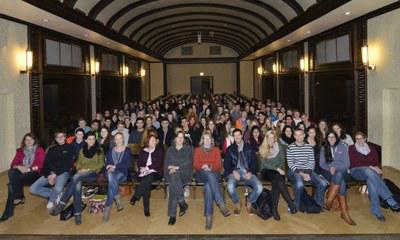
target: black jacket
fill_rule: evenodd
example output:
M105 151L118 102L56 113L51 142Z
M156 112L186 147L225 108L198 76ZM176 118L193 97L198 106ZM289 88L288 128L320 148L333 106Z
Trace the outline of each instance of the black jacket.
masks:
M238 150L238 145L235 143L231 145L228 148L224 157L224 176L226 177L230 175L237 167L239 153ZM243 150L245 160L247 163L247 167L248 165L247 171L250 172L255 175L256 173L256 164L257 160L256 155L253 148L250 144L246 143L244 143Z
M70 171L73 165L74 155L74 149L72 145L66 144L60 145L56 144L58 145L54 145L49 148L45 158L44 168L43 173L45 177L47 177L53 172L57 175Z
M174 138L174 132L172 128L168 128L168 130L166 136L165 142L168 147L172 145L171 144ZM162 127L160 127L157 131L159 139L160 144L162 145L164 140L164 133Z

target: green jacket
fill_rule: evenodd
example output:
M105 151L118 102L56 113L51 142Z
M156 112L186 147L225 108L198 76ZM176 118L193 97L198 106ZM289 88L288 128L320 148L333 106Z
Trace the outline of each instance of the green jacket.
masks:
M282 169L283 171L285 168L285 153L284 149L280 144L279 146L279 152L277 156L273 158L268 159L264 159L260 157L260 168L261 170L266 169L275 170L278 168Z
M81 149L79 153L78 159L77 166L76 165L77 170L82 169L87 169L98 172L104 165L104 158L105 160L104 154L102 151L98 153L95 154L92 158L88 158L83 154L83 150Z

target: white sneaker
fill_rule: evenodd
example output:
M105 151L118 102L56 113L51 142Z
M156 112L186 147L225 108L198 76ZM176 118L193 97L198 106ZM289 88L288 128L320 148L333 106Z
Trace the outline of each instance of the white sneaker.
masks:
M56 205L58 205L60 201L62 196L62 192L60 193L59 193L55 202Z
M50 201L49 201L47 205L47 210L52 210L54 207L54 202Z
M190 194L190 187L189 186L185 186L184 191L184 196L185 198L189 198Z

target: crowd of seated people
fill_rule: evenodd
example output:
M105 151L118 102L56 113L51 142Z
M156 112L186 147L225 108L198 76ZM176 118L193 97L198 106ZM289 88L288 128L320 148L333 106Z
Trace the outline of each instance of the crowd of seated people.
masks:
M150 218L150 201L153 182L165 179L168 185L168 225L175 225L177 216L182 217L188 210L189 206L185 199L188 195L188 185L195 179L204 186L204 206L205 226L207 230L212 229L214 201L223 216L240 215L243 205L249 214L254 214L254 205L263 190L262 181L271 181L272 215L277 222L281 219L278 210L279 196L283 197L291 214L299 212L305 185L310 184L315 188L313 198L320 207L328 211L334 208L340 209L340 216L348 225L357 225L350 216L347 201L347 183L350 178L367 182L371 212L379 221L386 221L380 207L380 197L396 212L400 211L400 206L382 179L382 171L376 149L362 132L357 132L353 138L345 132L341 124L321 120L314 124L307 115L295 109L286 108L278 102L251 100L225 94L223 95L199 96L178 95L161 98L149 103L124 103L123 108L96 114L90 124L84 119L79 119L73 136L67 136L64 130L55 131L53 144L45 152L33 133L25 134L8 171L8 198L0 221L5 221L14 215L14 207L25 202L23 186L29 186L32 194L46 198L48 212L54 216L60 215L72 196L76 225L81 224L81 204L82 186L85 181L94 181L102 171L106 175L108 186L103 221L108 223L113 202L118 212L124 210L118 185L130 178L132 159L135 163L137 184L129 202L132 206L142 199L144 215ZM232 212L227 206L221 187L221 179L226 183L228 193L234 205ZM239 186L245 186L251 190L244 203L235 189ZM293 196L289 193L287 180L292 184Z

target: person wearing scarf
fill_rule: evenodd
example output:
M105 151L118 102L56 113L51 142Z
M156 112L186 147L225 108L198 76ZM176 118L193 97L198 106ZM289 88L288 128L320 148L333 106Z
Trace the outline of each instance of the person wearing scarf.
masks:
M31 133L27 133L23 138L20 148L16 151L14 158L11 163L11 167L8 173L9 182L7 186L8 186L8 196L6 204L5 210L0 219L0 222L5 221L14 215L14 208L16 205L23 204L25 200L23 189L24 185L30 185L36 181L40 176L43 167L45 156L45 152L42 147L38 145L35 135Z
M387 202L391 209L396 212L400 212L400 204L394 199L392 194L381 177L382 173L377 152L374 146L366 141L366 135L362 132L357 132L355 136L356 143L349 147L350 167L351 176L358 181L366 181L368 187L368 191L370 202L370 211L379 221L384 222L385 218L380 209L380 198Z
M209 130L205 130L202 135L199 148L198 146L194 151L193 160L193 166L195 173L196 181L204 184L204 214L206 218L206 230L211 230L212 226L213 206L214 200L225 218L231 214L227 208L220 187L220 179L221 181L220 171L222 166L221 161L221 153L218 147L214 146L214 140L212 136L212 132Z
M272 205L272 213L273 217L276 221L280 221L280 216L278 212L278 208L279 198L281 194L290 209L290 213L295 214L297 211L293 200L289 194L285 179L285 153L283 147L279 144L277 139L276 132L272 131L268 131L259 149L260 161L260 165L261 179L265 181L271 181L272 185L271 189Z
M332 208L334 200L337 198L339 201L340 209L341 213L341 217L347 224L355 226L356 224L352 219L349 214L347 200L347 187L346 180L348 176L347 172L349 168L350 164L349 159L348 148L346 144L342 142L338 135L333 131L327 133L325 143L321 149L319 162L320 166L323 170L321 174L329 183L329 188L326 195L325 207L328 211Z
M115 200L117 208L117 211L122 211L123 207L120 194L119 196L119 184L127 180L129 168L131 163L131 152L129 148L125 146L124 134L120 132L117 132L114 137L114 142L115 146L108 153L106 159L106 164L105 164L107 172L108 186L106 205L103 215L103 222L108 222L110 217L110 213L113 202Z
M96 140L96 134L93 132L88 132L85 137L85 142L82 148L79 153L77 162L76 167L77 172L74 175L68 185L65 191L62 195L59 204L55 207L51 213L51 215L55 216L61 213L61 212L65 207L71 197L73 196L73 204L75 219L75 224L80 226L81 222L81 207L82 183L83 181L90 182L95 182L99 171L103 167L104 163L104 154L102 149Z
M140 182L130 200L130 205L135 205L136 201L140 200L141 196L143 198L144 215L149 218L150 214L150 198L152 186L153 182L161 179L163 175L163 165L164 155L163 146L160 144L158 144L159 140L156 134L151 133L147 137L145 141L145 146L140 150L137 162L137 166L139 171L138 179Z
M285 148L294 142L295 142L294 136L293 129L291 126L287 125L285 125L282 130L282 132L281 136L279 140L280 144L284 146Z

